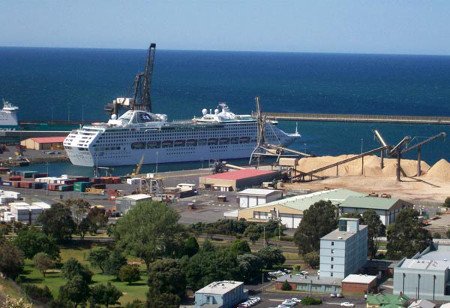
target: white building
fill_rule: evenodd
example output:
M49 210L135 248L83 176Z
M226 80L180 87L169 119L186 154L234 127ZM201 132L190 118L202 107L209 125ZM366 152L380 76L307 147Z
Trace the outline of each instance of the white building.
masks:
M366 225L359 225L359 220L356 218L340 218L338 228L321 238L320 243L320 277L327 277L345 278L347 275L355 273L364 266L367 260L368 244L368 233Z
M236 307L236 305L243 301L247 298L247 293L244 289L244 283L237 281L218 281L210 284L199 290L195 292L195 308L209 307L220 308L229 308Z
M257 189L249 188L251 189L246 189L238 193L237 192L238 203L241 208L247 208L256 206L264 204L281 199L283 196L283 192L280 190L261 189Z
M122 213L125 214L129 209L138 204L144 202L151 201L152 199L153 198L149 195L145 194L133 194L135 195L131 195L120 197L116 199L116 203L117 211Z

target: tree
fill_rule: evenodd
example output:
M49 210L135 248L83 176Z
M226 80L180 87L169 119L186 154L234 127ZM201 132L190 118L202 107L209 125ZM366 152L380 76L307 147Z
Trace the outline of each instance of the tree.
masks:
M294 241L299 248L299 254L305 254L314 251L318 251L320 247L320 238L337 228L337 211L335 206L329 201L319 201L311 206L310 208L304 211L304 214L300 224L297 229L294 235Z
M38 223L42 224L42 229L44 233L56 239L56 241L60 243L69 240L76 229L76 226L72 218L70 209L63 204L57 203L59 204L53 204L51 208L41 213L38 218Z
M8 277L14 279L23 271L24 263L24 259L22 251L21 251L9 241L3 238L0 238L0 273L2 273Z
M249 226L245 229L244 236L249 238L250 241L254 244L261 236L261 231L259 227L255 224L253 224Z
M80 276L87 284L91 283L93 274L90 270L83 266L80 262L73 258L69 258L62 268L62 276L66 279L71 280L76 276Z
M161 202L146 202L137 205L130 210L117 223L114 234L118 242L119 247L123 248L130 253L143 260L148 270L151 262L157 258L174 254L173 248L176 242L180 240L181 228L178 222L179 218L179 214Z
M104 305L109 308L109 305L120 305L120 302L118 302L119 298L124 294L109 282L106 285L104 284L95 285L91 290L91 297L95 304L99 304Z
M134 265L125 265L120 268L119 273L119 279L122 281L126 281L130 285L134 282L140 280L140 272L138 266Z
M199 250L199 245L195 237L191 236L185 241L184 246L184 250L183 255L187 255L190 257L196 254Z
M59 254L60 252L56 242L53 238L38 230L34 228L20 230L17 236L14 240L14 244L23 252L25 257L31 260L37 253L41 252L45 253L50 256L54 259L59 259Z
M76 231L77 229L77 234L80 235L81 240L84 240L86 234L89 232L90 228L90 223L88 219L87 218L83 218L79 224L77 226Z
M54 267L55 263L51 256L43 252L39 252L33 257L33 261L34 265L43 275L45 278L46 271Z
M110 252L107 248L102 247L91 250L88 257L88 261L90 262L92 266L100 268L101 272L104 273L105 271L106 263L107 263L110 256Z
M229 249L237 255L245 254L247 253L251 253L251 250L249 245L247 241L238 239L232 242L230 247Z
M60 287L59 292L59 298L61 301L65 301L69 300L75 304L75 308L81 303L86 302L89 297L90 291L88 284L83 277L79 275L76 275L70 279L66 284Z
M263 262L262 262L261 258L256 255L250 253L246 253L237 256L237 260L240 277L240 280L242 280L246 283L254 283L260 280L261 274L261 270L263 266Z
M314 251L311 252L303 255L303 257L304 261L312 268L317 268L320 264L320 256L318 252Z
M378 250L378 243L376 240L377 237L384 236L386 229L384 225L381 221L379 215L373 210L371 209L364 212L362 218L362 223L368 226L368 251L371 258L375 257Z
M450 197L447 197L445 200L444 204L443 205L444 207L449 208L450 208Z
M286 291L290 291L292 290L292 286L289 284L287 280L285 280L282 285L281 288L281 290Z
M149 290L147 297L147 302L149 307L155 306L157 302L162 302L166 301L166 305L179 305L180 301L185 296L186 280L180 261L173 259L161 259L151 263L148 274L149 278L148 280Z
M418 252L422 251L431 244L432 240L430 233L424 228L422 223L418 220L419 213L413 209L408 208L400 210L395 222L388 227L387 234L387 258L392 259L400 259L404 257L410 258Z
M263 268L267 269L271 269L276 265L281 265L285 262L285 258L280 249L276 247L272 246L266 246L261 249L257 252L257 256L259 256L262 262L262 264Z
M39 305L40 304L46 304L53 300L53 296L48 286L44 286L43 288L38 287L37 285L31 284L22 284L21 287L22 289L28 297L29 298L34 302Z
M449 240L450 238L450 228L448 231L447 229L446 236Z
M92 234L96 234L98 230L98 229L103 228L105 227L108 221L108 216L104 208L101 208L96 206L92 208L91 208L87 215L87 220L89 224L89 232Z
M127 260L122 254L119 250L115 249L110 253L109 257L105 263L105 273L110 275L114 275L118 277L120 269L122 266L127 264Z

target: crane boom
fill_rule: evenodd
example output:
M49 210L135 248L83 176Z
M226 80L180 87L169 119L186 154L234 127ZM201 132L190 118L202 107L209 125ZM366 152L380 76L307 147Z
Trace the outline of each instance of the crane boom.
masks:
M412 146L404 149L400 152L402 153L406 153L412 150L417 149L426 144L436 139L441 137L444 138L446 137L446 133L444 132L442 132L438 134L428 138L427 139Z
M148 52L147 60L144 72L141 72L136 75L134 83L134 104L133 109L143 110L147 111L152 112L151 91L151 87L153 71L155 54L156 44L152 42L149 47Z

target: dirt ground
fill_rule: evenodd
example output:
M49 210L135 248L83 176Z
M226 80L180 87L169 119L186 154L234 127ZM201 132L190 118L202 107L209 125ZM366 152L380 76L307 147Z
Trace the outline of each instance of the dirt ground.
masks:
M327 188L331 189L340 188L344 188L364 193L376 193L380 194L384 193L389 194L393 197L411 201L425 201L444 202L445 198L450 197L450 182L446 181L445 182L413 177L403 177L401 182L397 182L395 177L385 177L347 176L341 177L332 177L322 180L317 180L309 182L294 183L290 184L285 184L285 188L295 190L302 189L321 190Z

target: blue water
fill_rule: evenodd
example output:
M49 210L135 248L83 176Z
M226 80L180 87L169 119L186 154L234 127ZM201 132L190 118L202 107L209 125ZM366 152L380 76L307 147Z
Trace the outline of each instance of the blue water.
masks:
M202 108L215 108L218 101L226 101L236 113L248 113L254 110L254 96L260 96L263 109L267 111L296 112L428 115L450 116L450 56L358 55L334 54L180 51L157 50L152 90L154 112L167 113L171 119L191 118L195 115L200 116ZM21 120L38 120L63 119L93 121L107 119L102 106L118 96L131 96L133 79L136 73L144 69L146 50L49 49L43 48L0 48L0 97L4 97L21 108L19 116ZM373 140L372 129L377 127L392 144L407 134L419 140L442 131L450 132L450 126L426 125L401 125L303 122L298 125L303 138L293 146L301 151L305 149L319 155L350 153L359 153L362 145L365 150L376 147L377 143ZM439 140L423 148L423 158L432 164L441 158L450 159L450 142ZM91 170L57 163L50 169L80 174ZM202 166L198 164L178 164L168 168L183 169ZM283 122L279 126L288 131L294 131L295 123ZM118 168L118 173L129 172L129 168ZM156 166L145 166L151 172ZM32 167L46 169L45 165Z

